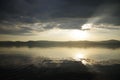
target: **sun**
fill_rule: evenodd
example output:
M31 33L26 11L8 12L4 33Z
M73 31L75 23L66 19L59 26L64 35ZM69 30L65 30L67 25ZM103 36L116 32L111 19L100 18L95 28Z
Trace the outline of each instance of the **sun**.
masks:
M88 34L87 31L77 30L72 30L70 34L71 37L75 40L86 40L84 39L88 38Z

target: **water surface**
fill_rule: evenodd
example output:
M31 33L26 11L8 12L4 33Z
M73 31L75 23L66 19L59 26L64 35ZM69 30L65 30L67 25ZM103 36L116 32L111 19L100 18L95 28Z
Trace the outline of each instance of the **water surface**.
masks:
M120 65L120 48L116 49L106 48L84 48L66 47L56 47L42 48L36 47L32 48L26 47L10 47L12 48L5 47L1 47L0 50L0 70L4 72L0 74L0 78L4 79L2 80L8 80L4 77L6 76L11 79L7 79L9 80L15 79L17 80L22 79L26 80L30 78L27 77L33 74L36 80L42 79L47 75L47 76L54 72L55 73L57 69L57 71L59 75L56 76L61 76L60 74L62 74L67 75L69 71L69 73L73 73L77 75L78 75L76 79L77 80L81 79L86 80L89 78L89 79L94 80L106 79L111 80L117 79L120 77L116 75L119 75ZM14 71L11 73L15 73L14 75L17 75L16 79L13 75L10 75L11 74L10 70ZM47 73L43 71L40 70L44 68L47 72ZM60 80L59 79L58 77L54 79L56 80ZM30 70L31 74L27 74ZM71 78L75 79L75 75ZM23 77L22 73L26 74ZM80 77L80 73L82 76L84 77ZM39 75L39 74L42 74L42 76ZM35 75L38 75L40 76L39 77L37 76ZM32 78L29 79L33 80ZM9 69L9 71L6 70ZM64 75L63 79L65 77ZM22 71L21 73L19 72ZM72 75L74 74L69 74ZM53 74L52 76L54 76ZM45 80L47 80L46 78ZM51 70L53 71L50 71ZM61 73L62 72L64 73ZM86 76L88 77L85 77Z

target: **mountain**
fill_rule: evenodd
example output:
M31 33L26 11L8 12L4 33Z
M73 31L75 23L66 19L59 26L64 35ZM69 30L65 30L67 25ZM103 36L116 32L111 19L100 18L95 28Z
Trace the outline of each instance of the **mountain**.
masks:
M105 47L112 48L116 48L120 47L120 41L118 40L107 40L105 41L28 41L24 42L20 41L0 41L0 47L15 47L13 46L18 47L26 46L29 47Z

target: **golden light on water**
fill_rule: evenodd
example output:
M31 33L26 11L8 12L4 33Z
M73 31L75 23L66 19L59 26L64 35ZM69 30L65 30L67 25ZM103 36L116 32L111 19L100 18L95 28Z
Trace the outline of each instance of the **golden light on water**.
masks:
M84 55L81 53L79 53L75 55L74 59L77 61L80 61L83 57L84 59Z
M74 57L75 60L77 61L81 61L83 65L84 64L85 65L89 63L86 61L86 56L85 55L81 53L77 53Z

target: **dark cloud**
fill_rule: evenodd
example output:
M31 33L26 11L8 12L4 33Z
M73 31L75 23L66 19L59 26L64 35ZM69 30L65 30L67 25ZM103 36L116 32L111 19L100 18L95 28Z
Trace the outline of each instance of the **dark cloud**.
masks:
M2 24L0 24L1 27L0 28L1 32L0 30L0 34L12 34L13 35L14 34L15 35L28 33L29 34L33 32L34 31L35 32L39 32L49 30L54 28L67 29L81 29L81 26L88 20L84 19L76 19L70 18L62 19L64 18L60 19L57 19L45 21L41 21L40 23L40 21L35 23L23 23L25 24L19 23L14 23L14 24L8 21L3 21Z
M104 18L98 21L97 23L102 24L109 24L117 26L120 26L120 17L106 17L108 18Z
M0 34L7 34L18 35L28 33L32 33L30 32L34 30L30 27L20 25L12 24L7 24L3 25L5 24L0 24Z
M117 1L109 0L91 0L93 1L87 0L0 0L0 17L3 17L0 19L16 18L14 19L19 18L20 20L21 16L28 17L32 17L30 18L37 17L38 19L43 18L54 18L58 17L56 18L63 17L81 17L85 18L87 17L91 17L97 9L98 7L106 3L108 4L109 3L113 3L113 2L118 4L118 1L116 0Z
M0 33L3 34L11 34L29 33L33 30L37 31L41 31L51 29L55 27L61 28L64 29L81 29L81 26L87 22L87 21L91 19L88 18L104 15L110 15L108 16L103 18L96 22L102 24L102 23L107 24L120 25L120 11L119 9L120 5L120 1L118 0L79 0L0 0ZM33 25L34 27L36 23L40 23L43 24L36 27L38 28L33 28ZM110 6L106 8L106 6L102 7L101 6L104 5L108 5ZM112 8L110 7L113 6L118 6L114 8ZM17 27L16 29L16 25L20 25ZM106 11L109 9L111 11ZM31 23L32 25L32 26L30 25ZM79 17L79 21L78 19Z

